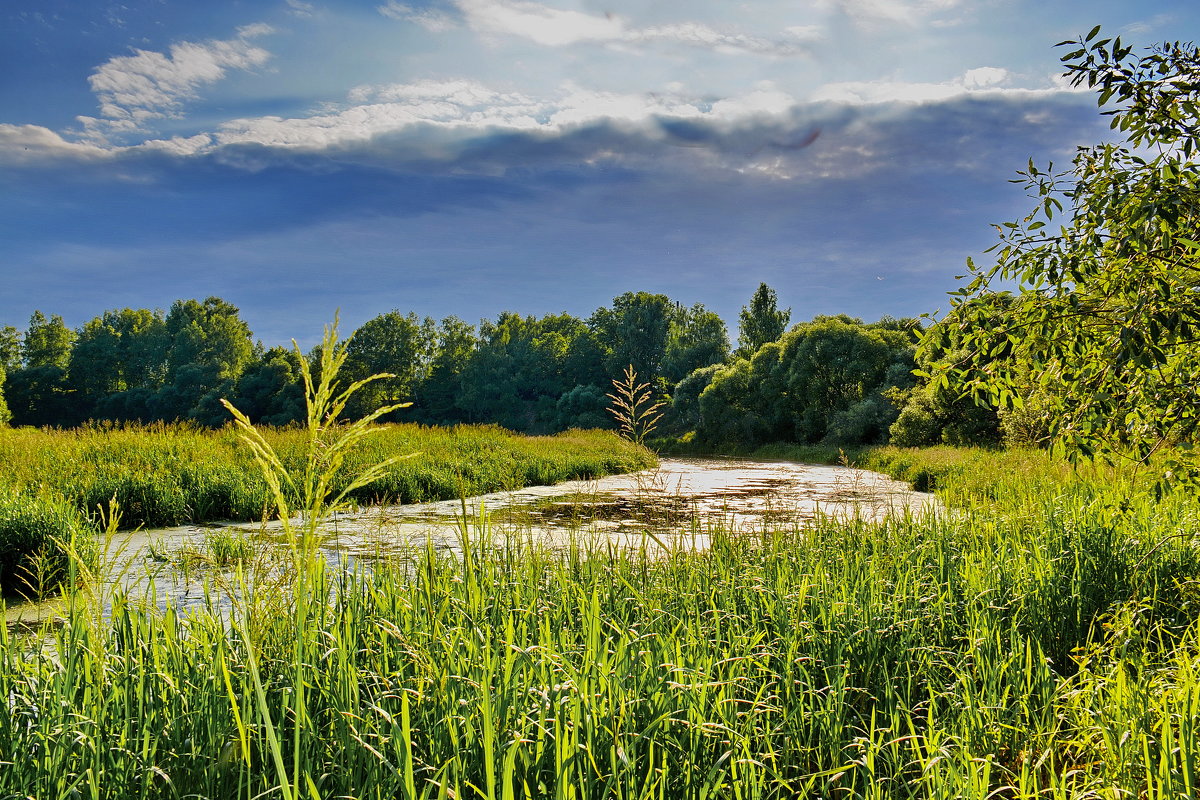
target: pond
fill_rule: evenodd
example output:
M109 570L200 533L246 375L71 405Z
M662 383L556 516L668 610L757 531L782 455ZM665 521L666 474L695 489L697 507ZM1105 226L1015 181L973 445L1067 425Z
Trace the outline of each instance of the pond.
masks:
M819 515L875 521L894 513L921 513L936 507L936 499L880 474L849 467L729 458L663 458L656 469L599 479L525 488L461 500L361 508L336 514L322 524L323 552L331 563L369 564L376 559L401 557L429 547L446 552L461 551L463 529L501 541L508 537L557 548L573 542L629 548L705 548L715 527L748 533L770 526L805 526ZM261 524L233 523L123 532L107 543L106 573L110 584L120 584L162 606L170 603L181 608L203 604L221 582L221 570L204 564L215 539L251 543L259 552L285 547L279 536L280 522ZM61 613L63 600L9 605L5 622L12 627L28 627ZM226 605L217 589L215 603Z

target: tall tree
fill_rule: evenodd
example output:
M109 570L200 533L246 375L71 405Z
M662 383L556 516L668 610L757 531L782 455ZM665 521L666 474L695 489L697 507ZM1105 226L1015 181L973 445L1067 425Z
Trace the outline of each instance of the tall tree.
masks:
M219 399L232 391L233 385L255 354L249 327L241 318L237 307L217 297L208 297L202 303L195 300L175 301L164 321L166 345L166 366L163 386L154 394L146 412L153 418L170 420L187 418L208 419L213 415L210 410Z
M480 342L462 373L462 392L457 402L459 407L471 421L492 421L516 430L530 430L551 425L550 421L557 416L556 402L576 384L571 370L572 354L580 343L586 343L589 332L584 321L568 314L547 315L541 319L504 311L495 322L484 320L480 327Z
M630 364L639 378L659 387L663 382L663 363L673 322L682 314L682 309L665 295L642 292L628 292L615 298L611 308L598 308L589 321L599 340L608 347L605 363L610 379L619 377Z
M237 307L215 296L209 296L202 303L195 300L175 301L165 319L165 331L169 343L167 353L167 379L172 381L182 367L199 366L212 373L211 380L236 379L253 356L252 334L249 327L241 318Z
M671 326L663 361L663 375L668 385L672 387L696 370L726 361L729 356L729 343L725 323L717 313L708 310L700 303L688 308L678 310Z
M419 388L417 415L422 420L433 423L463 422L462 410L456 404L457 399L462 393L462 375L468 364L478 342L474 327L457 317L452 316L442 319L435 333L434 354L430 363L428 375Z
M21 367L22 361L22 339L21 332L13 326L4 326L0 331L0 367L7 372L11 372Z
M740 314L740 322L738 347L735 353L738 357L748 358L760 347L769 342L777 341L786 330L790 317L790 308L782 311L778 310L777 293L764 282L760 284L751 299L749 306L744 306Z
M1038 203L1027 217L1001 226L994 265L969 265L975 278L957 293L957 324L933 326L923 348L956 355L932 366L938 386L966 390L1003 408L1022 405L1022 388L1033 375L1041 402L1049 403L1050 432L1070 453L1126 455L1145 461L1166 445L1187 444L1184 448L1168 447L1164 479L1200 478L1200 462L1192 446L1200 435L1200 411L1195 391L1200 382L1200 235L1200 50L1194 44L1166 43L1137 52L1117 39L1099 38L1099 26L1077 41L1061 43L1070 49L1062 58L1070 84L1098 90L1098 102L1125 140L1079 149L1070 170L1039 169L1031 160L1022 176ZM979 301L1006 292L1016 283L1017 292L999 319L992 315L997 304Z
M109 311L91 320L79 329L69 364L69 379L71 386L83 396L98 399L105 395L137 388L159 388L166 369L167 347L166 325L163 314L144 309L126 309Z
M380 406L411 401L418 385L426 375L435 336L433 320L427 319L422 323L413 312L406 315L394 310L369 320L356 330L348 342L346 362L342 372L348 380L361 380L375 374L388 373L395 377L372 382L357 392L348 411L352 416L364 416Z
M57 314L48 318L40 311L35 311L21 342L22 368L13 371L6 377L5 394L14 425L63 426L78 423L82 418L76 403L72 402L66 380L66 367L69 362L74 334Z
M40 310L32 314L22 345L22 351L25 368L56 367L65 369L68 365L75 334L65 324L61 316L53 315L48 320Z

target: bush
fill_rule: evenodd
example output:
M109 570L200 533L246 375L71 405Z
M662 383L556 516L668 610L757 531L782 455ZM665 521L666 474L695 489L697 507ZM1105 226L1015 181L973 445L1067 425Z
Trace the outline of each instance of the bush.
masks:
M0 489L0 595L34 597L44 595L59 586L69 577L71 552L90 558L94 551L94 533L80 513L65 502L29 496L13 490Z

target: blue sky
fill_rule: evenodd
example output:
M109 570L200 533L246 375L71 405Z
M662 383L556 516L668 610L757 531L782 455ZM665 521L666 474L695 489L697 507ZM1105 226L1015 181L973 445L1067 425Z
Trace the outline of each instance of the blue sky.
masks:
M1029 202L1009 180L1027 161L1068 163L1076 148L1107 136L1092 95L1069 89L1060 78L1056 42L1086 33L1096 23L1134 43L1196 38L1200 15L1193 2L1027 2L1023 0L688 0L371 0L253 0L88 2L16 0L0 9L0 320L23 328L34 309L60 314L74 327L112 307L167 308L175 299L218 295L235 304L265 343L313 342L338 308L347 330L389 309L476 320L503 312L587 314L626 290L651 290L719 311L735 336L737 314L761 280L773 286L796 320L842 312L870 319L944 311L957 274L995 240L991 224L1022 216Z

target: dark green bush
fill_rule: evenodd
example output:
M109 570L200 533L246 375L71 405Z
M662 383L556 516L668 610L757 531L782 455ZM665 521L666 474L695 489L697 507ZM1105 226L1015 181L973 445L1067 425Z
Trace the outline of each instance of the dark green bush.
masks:
M6 597L21 596L40 596L55 589L69 578L71 552L90 559L94 552L94 532L79 512L65 502L29 496L16 491L0 489L0 594Z

